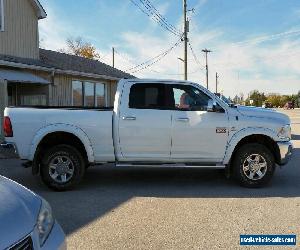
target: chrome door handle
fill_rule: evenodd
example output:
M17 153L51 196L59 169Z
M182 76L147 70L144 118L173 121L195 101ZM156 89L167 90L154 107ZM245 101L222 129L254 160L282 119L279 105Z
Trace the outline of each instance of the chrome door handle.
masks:
M177 118L176 120L180 122L188 122L189 120L189 118Z
M125 116L127 117L122 117L123 120L136 120L136 117L130 116Z

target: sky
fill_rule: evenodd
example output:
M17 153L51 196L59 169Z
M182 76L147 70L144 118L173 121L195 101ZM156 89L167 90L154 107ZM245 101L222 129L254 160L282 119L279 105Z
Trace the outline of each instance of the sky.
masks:
M242 94L246 97L250 91L255 89L268 93L292 94L300 91L300 0L287 0L283 1L271 0L187 0L188 8L188 17L190 21L189 33L188 62L188 79L206 87L205 64L205 58L202 49L207 48L212 51L208 56L209 78L209 89L215 92L215 76L217 71L219 76L219 89L224 95L232 97ZM59 50L66 47L66 39L79 36L96 47L100 56L99 61L112 65L112 47L116 48L115 61L115 67L141 78L183 79L183 62L177 58L183 58L184 47L179 37L183 29L182 0L149 0L156 9L175 32L170 32L144 13L139 7L148 12L142 4L143 0L87 0L83 1L75 0L39 0L48 14L47 18L39 21L41 47L53 50ZM158 57L153 65L142 64L175 46L166 56ZM142 63L139 68L134 67Z

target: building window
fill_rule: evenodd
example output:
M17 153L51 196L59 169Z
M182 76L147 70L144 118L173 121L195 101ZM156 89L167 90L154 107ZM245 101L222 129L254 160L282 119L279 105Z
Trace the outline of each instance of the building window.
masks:
M94 107L95 105L95 88L94 90L95 86L94 83L86 82L84 82L84 106L90 107Z
M43 106L47 105L47 99L46 95L42 94L40 95L21 95L20 98L20 105L40 106L42 105Z
M101 83L75 81L74 81L72 82L73 100L73 106L77 106L96 107L102 107L106 106L105 84Z
M96 97L95 100L95 106L97 107L101 107L106 106L105 91L105 84L100 83L96 83L95 96Z
M8 106L15 106L16 104L16 91L15 87L14 87L10 85L7 86L8 100Z
M4 0L0 0L0 31L4 31Z
M82 82L78 81L73 81L72 84L72 98L73 98L72 102L73 106L82 106L83 104L83 89Z

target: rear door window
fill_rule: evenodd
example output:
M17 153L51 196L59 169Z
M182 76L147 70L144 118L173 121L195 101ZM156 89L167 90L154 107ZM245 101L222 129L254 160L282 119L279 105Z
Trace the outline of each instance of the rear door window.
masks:
M136 109L167 109L167 104L166 91L165 84L152 84L146 83L144 84L135 84L131 86L129 98L129 108Z

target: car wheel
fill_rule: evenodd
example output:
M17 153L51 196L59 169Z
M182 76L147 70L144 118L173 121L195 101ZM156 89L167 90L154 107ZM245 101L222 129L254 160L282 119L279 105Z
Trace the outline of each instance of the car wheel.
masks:
M71 189L80 182L84 175L85 171L85 166L83 157L77 149L71 146L67 145L58 145L53 147L46 152L42 158L41 174L41 178L44 183L50 188L57 191L63 191Z
M265 186L271 179L274 173L275 169L275 162L273 154L269 150L268 148L261 144L251 143L252 144L247 144L238 149L235 155L233 162L233 170L235 179L243 186L248 187L253 187L253 188Z

